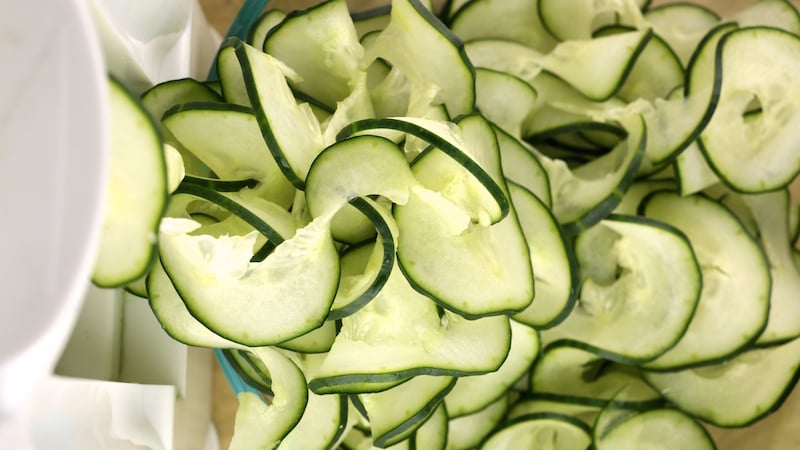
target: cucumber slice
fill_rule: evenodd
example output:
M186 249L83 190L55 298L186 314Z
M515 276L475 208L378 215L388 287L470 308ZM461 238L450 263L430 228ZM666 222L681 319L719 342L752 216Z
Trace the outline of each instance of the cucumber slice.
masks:
M299 449L319 449L334 448L334 444L338 441L343 433L348 420L349 404L347 397L343 395L318 395L311 391L307 391L308 399L302 416L294 428L284 437L276 448L288 450ZM305 355L289 355L305 374L312 372L321 361L322 357L305 357Z
M770 296L770 309L766 327L757 340L758 345L772 344L793 339L800 336L800 305L796 300L796 293L800 291L800 273L793 262L789 226L789 206L791 201L789 191L784 189L773 192L755 195L745 195L741 197L752 214L758 229L759 241L768 259L772 285Z
M217 237L225 235L234 235L243 236L253 230L257 231L260 235L255 238L259 249L253 257L253 261L262 259L267 253L271 253L274 247L285 240L283 236L290 236L296 233L297 226L292 217L280 206L265 200L251 191L246 190L224 193L212 190L197 184L183 183L175 193L199 197L212 204L208 207L224 211L230 214L223 214L218 211L211 212L219 215L214 222L202 226L203 230L196 233ZM201 215L209 215L209 210L197 211L193 214L187 214L188 210L184 207L182 211L171 217L187 218L194 219Z
M617 22L639 25L640 28L644 28L642 13L639 5L632 1L604 1L582 0L576 1L538 0L538 7L543 26L554 36L561 41L590 39L599 23L603 24L603 18L613 17Z
M487 373L498 369L508 354L510 343L510 321L504 316L489 317L470 321L446 311L440 314L435 303L415 291L396 266L385 286L373 300L355 313L342 319L341 329L320 370L309 379L309 387L317 393L342 392L363 392L364 388L396 383L417 375L443 375L448 376Z
M548 172L553 198L553 213L562 225L566 234L573 234L596 223L617 207L624 193L633 181L636 172L643 158L646 144L646 129L640 116L632 119L625 119L625 126L629 136L610 152L574 170L570 170L564 161L550 159L540 155L539 160Z
M301 11L296 11L289 15L266 36L263 46L263 51L281 61L299 75L299 79L290 83L293 88L321 102L329 108L335 108L337 103L349 95L351 83L356 77L364 51L361 46L345 0L330 0Z
M614 406L608 406L598 417L594 430L594 445L597 450L620 450L650 448L659 448L705 450L717 450L707 430L687 414L676 409L660 408L642 412L622 411L615 410Z
M698 193L720 182L716 174L709 165L702 152L696 139L688 145L676 158L674 162L675 171L677 172L678 188L680 195L687 196Z
M515 137L521 137L522 124L527 122L536 104L537 96L536 92L531 85L519 78L507 73L479 67L476 71L476 107L486 119Z
M450 28L460 38L465 41L488 38L500 39L514 41L542 52L550 51L558 42L546 31L542 25L536 1L470 0L450 19ZM504 26L496 26L500 22Z
M373 246L361 246L361 250L349 251L340 258L340 280L336 295L330 309L327 320L337 320L352 314L374 298L384 286L390 275L394 265L396 244L395 237L398 233L389 212L367 198L359 197L350 200L350 204L366 216L374 224L379 236ZM364 256L358 256L365 253L369 253Z
M288 69L282 62L241 41L234 41L230 45L240 66L242 81L249 101L255 113L264 141L287 179L299 189L303 189L307 172L314 158L324 147L319 123L306 103L298 104L288 84L285 73Z
M397 254L401 268L413 286L447 308L469 318L520 311L532 302L534 290L531 262L524 236L514 213L510 214L494 225L474 224L451 198L465 195L458 172L450 167L457 165L443 153L433 149L417 159L412 168L414 174L422 184L431 181L444 184L434 191L419 187L413 188L408 203L394 206L394 214L400 235ZM460 123L465 133L476 146L485 149L488 155L493 147L495 161L487 169L501 180L499 156L492 128L479 116L469 116Z
M162 140L157 127L140 102L116 79L108 78L110 121L109 164L102 224L97 253L91 277L93 283L102 287L119 287L141 278L149 269L156 257L155 236L167 202L167 171Z
M264 197L276 203L289 206L294 197L295 189L284 176L276 161L270 154L261 134L256 116L250 108L220 103L193 103L185 105L179 105L166 112L162 121L165 128L190 152L222 179L244 179L251 178L263 183L258 189L264 193Z
M244 82L242 68L238 60L236 53L236 49L240 44L240 40L236 38L226 38L221 44L217 55L216 68L221 94L226 103L242 106L251 107L250 100Z
M251 263L255 233L242 237L235 236L214 238L209 236L194 236L187 234L199 226L197 222L184 219L164 219L160 234L160 252L163 265L192 315L218 334L236 342L251 346L260 346L278 343L294 338L320 326L326 317L335 294L339 276L338 254L328 231L328 219L318 218L297 232L295 236L279 244L273 253L262 262Z
M455 383L456 379L452 377L442 376L427 376L421 375L413 378L397 386L383 392L363 394L356 396L367 414L374 444L379 447L386 447L397 443L407 438L416 430L436 411L442 400L452 388Z
M577 296L578 270L572 248L567 242L557 222L545 204L524 188L509 181L509 192L529 249L532 267L536 268L534 274L536 292L534 300L528 307L512 316L517 321L542 329L554 326L566 318L571 312Z
M217 348L236 348L237 344L214 333L190 314L183 301L162 266L160 262L153 266L147 278L148 303L159 323L168 335L179 342L196 347Z
M494 428L498 426L504 418L506 412L508 408L509 402L508 395L504 395L478 412L455 418L451 418L448 423L448 435L447 450L467 450L476 448Z
M502 171L507 181L519 185L534 194L546 207L550 208L552 203L549 181L547 174L539 161L523 142L515 138L499 128L494 127L501 158Z
M417 183L412 174L403 151L391 141L376 136L362 135L338 142L328 147L317 157L309 170L306 182L305 197L309 213L314 217L335 213L331 226L331 232L334 238L343 242L357 243L374 234L372 224L367 221L368 229L360 233L362 225L355 220L364 221L364 216L356 212L357 216L353 218L354 205L347 205L348 200L363 195L378 195L399 204L407 203L410 188Z
M513 448L549 448L555 450L582 449L589 448L592 442L591 429L588 425L572 417L553 413L538 413L517 417L507 422L500 428L495 431L481 444L480 449L485 450L499 450Z
M721 87L721 66L717 49L718 42L725 34L736 26L732 24L724 24L711 30L699 44L686 71L686 85L684 90L674 89L666 99L656 99L652 103L643 99L637 100L627 107L633 111L640 111L647 126L647 147L645 153L645 160L639 169L639 176L645 176L659 171L673 160L691 143L695 141L709 121L717 105Z
M372 102L376 117L398 117L407 115L410 106L409 89L408 80L402 71L396 67L391 67L384 61L379 59L372 62L367 69L367 82L370 98Z
M482 375L459 377L453 388L444 399L448 414L451 419L477 412L505 395L509 388L526 373L538 355L539 349L539 337L535 329L511 320L511 345L507 358L497 371Z
M246 38L246 42L256 48L263 49L265 39L269 32L276 26L284 20L287 14L281 10L276 8L264 11L249 29Z
M428 419L417 429L413 438L414 442L413 447L419 449L445 450L449 440L448 427L448 416L444 406L441 402L438 407Z
M660 36L653 34L637 58L624 82L617 91L617 96L629 102L639 99L650 101L660 98L667 98L672 91L684 83L684 72L683 67L679 59L672 49ZM604 30L604 33L626 31L629 29L618 27Z
M524 124L523 135L526 140L542 142L559 135L563 133L574 132L588 133L592 131L601 132L614 139L604 139L599 143L584 143L592 146L610 148L614 146L627 135L623 126L613 121L616 117L609 119L607 112L622 110L625 104L621 99L613 98L603 102L599 102L588 99L572 86L549 72L541 72L530 81L536 90L539 104L530 119L529 123Z
M800 158L796 153L796 129L800 123L800 37L778 29L762 27L750 27L733 31L721 38L720 45L724 77L717 109L700 137L701 148L718 176L734 190L752 193L773 190L787 186L800 171ZM754 117L745 119L746 112L752 101L758 101L761 112Z
M686 2L676 2L655 6L647 10L644 14L645 21L651 25L656 35L662 37L675 52L684 66L688 64L693 53L707 32L719 23L721 19L717 13L701 4Z
M367 216L360 211L352 204L347 204L335 214L331 221L331 233L337 243L344 245L359 245L374 240L376 229ZM304 214L309 213L305 210Z
M487 147L479 146L487 144L482 140L472 142L466 139L460 127L455 127L453 123L440 120L405 117L364 119L352 123L338 134L337 139L341 140L358 133L386 130L400 131L425 141L451 158L462 167L449 169L456 172L459 187L465 191L458 199L460 205L470 213L475 220L483 224L495 223L508 214L509 203L504 190L501 186L502 178L498 179L488 170L497 169L489 166L496 162L497 156L495 151L496 143ZM450 179L441 180L437 177L428 177L433 181L446 184ZM477 116L472 116L466 123L480 120Z
M348 409L347 398L341 395L318 395L309 391L307 404L302 417L294 428L283 439L277 449L287 449L285 450L308 448L333 448L333 444L338 440L346 422Z
M368 74L364 71L360 71L350 83L351 90L349 95L345 98L337 103L336 109L330 115L320 122L323 128L323 141L327 146L335 142L337 133L351 122L362 119L371 118L376 116L371 94L368 88Z
M652 30L634 31L593 38L589 40L571 40L560 43L552 51L545 55L541 62L543 68L553 73L573 86L590 100L603 101L613 96L625 82L627 76L652 36ZM539 5L552 2L542 0Z
M250 349L267 367L271 376L273 389L275 396L268 404L253 392L245 391L238 394L239 406L236 413L233 435L229 449L246 450L257 448L276 448L281 441L299 422L307 405L308 393L303 373L288 357L269 347L259 347Z
M646 151L646 159L651 169L645 173L653 173L676 158L686 147L696 140L710 120L716 108L720 93L722 76L717 45L719 41L734 26L730 24L713 28L699 44L687 68L684 90L675 89L663 100L656 100L650 109L646 109L643 115L648 128L648 145Z
M757 223L751 209L744 200L745 195L734 192L727 186L724 183L720 182L705 189L702 194L714 199L727 208L741 221L742 225L749 234L757 239L759 233ZM761 194L750 194L756 196Z
M732 16L730 20L737 22L741 27L762 26L766 26L774 28L782 29L796 35L800 34L800 13L798 13L797 7L787 0L764 0L752 3Z
M508 418L513 419L517 417L533 414L550 412L573 417L585 423L590 426L594 425L596 419L602 408L598 406L575 402L565 401L562 399L557 399L539 398L535 393L524 397L511 408L508 413Z
M368 63L377 58L382 58L401 70L409 81L411 104L418 98L427 98L429 90L434 89L434 97L431 105L444 104L449 117L456 117L473 112L475 101L475 84L474 69L467 58L460 40L428 9L418 0L392 0L391 19L389 25L381 32L373 46L363 59Z
M542 72L541 63L544 53L517 42L502 39L488 38L467 41L464 47L469 59L476 68L485 68L508 73L529 83Z
M442 450L449 449L448 444L447 414L441 402L427 420L406 439L393 445L378 447L369 434L366 426L362 428L357 427L350 430L341 444L342 450L377 450L383 448L390 450L412 450L419 449Z
M725 358L744 347L758 337L766 324L768 314L771 283L767 260L762 250L738 220L727 208L704 196L679 197L676 193L656 192L647 198L641 208L645 216L667 223L681 230L688 237L700 266L703 282L703 287L697 309L684 335L672 349L644 366L651 369L664 369L684 367Z
M626 192L618 206L614 211L614 214L627 215L638 215L640 204L650 193L662 190L675 190L677 184L671 179L645 179L634 182Z
M352 198L364 195L379 195L387 198L397 204L403 204L407 202L411 187L416 184L403 151L391 141L377 136L361 135L340 141L328 147L315 158L307 176L305 194L308 209L313 217L322 216L335 213Z
M714 425L726 427L741 427L752 423L779 408L789 394L797 379L800 366L800 340L796 339L785 344L746 351L718 364L670 372L644 372L645 379L680 409Z
M329 351L335 338L337 330L335 322L326 320L320 327L308 331L304 334L276 345L279 348L305 354L317 354Z
M215 102L223 102L223 100L217 93L207 86L202 83L191 78L183 78L163 82L156 85L144 92L141 96L141 102L153 118L160 121L168 110L178 104L200 102L210 103Z
M621 404L640 409L660 404L664 401L657 391L650 387L641 377L638 368L608 361L589 351L563 344L552 344L545 348L531 374L530 389L535 395L545 399L555 399L594 406L603 406L612 399Z
M630 364L655 358L673 346L686 330L697 306L702 284L700 268L688 239L677 229L659 222L633 216L612 215L577 236L574 245L582 279L582 284L577 303L572 313L559 325L543 333L544 342L568 341L611 360ZM654 272L653 267L662 268Z

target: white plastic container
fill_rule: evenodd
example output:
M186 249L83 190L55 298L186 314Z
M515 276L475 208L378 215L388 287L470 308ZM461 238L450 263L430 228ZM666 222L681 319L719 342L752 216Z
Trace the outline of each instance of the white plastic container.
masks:
M0 424L8 420L28 401L34 385L52 370L78 314L96 250L105 177L107 126L105 72L86 8L80 0L46 0L33 7L23 2L7 2L0 17L0 58L6 62L0 72L0 209L4 212L0 225L0 277L3 285L0 302Z

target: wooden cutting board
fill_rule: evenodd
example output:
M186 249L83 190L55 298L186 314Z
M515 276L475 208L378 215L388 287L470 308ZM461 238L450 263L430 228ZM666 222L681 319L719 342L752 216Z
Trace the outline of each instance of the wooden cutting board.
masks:
M796 390L786 401L782 408L776 413L749 427L738 429L721 429L709 427L720 450L800 450L800 390ZM219 366L214 362L213 372L212 415L219 437L221 449L227 449L233 432L233 422L237 406L236 399ZM211 25L223 35L227 29L245 0L199 0L202 7ZM753 0L694 0L694 2L707 6L725 16L728 12L736 11L753 2ZM272 0L269 7L286 10L303 8L319 2L315 0ZM363 9L385 2L372 0L348 0L353 9ZM799 184L793 190L796 198L800 198ZM663 0L654 0L653 4L669 3ZM800 6L800 0L792 0L793 5Z

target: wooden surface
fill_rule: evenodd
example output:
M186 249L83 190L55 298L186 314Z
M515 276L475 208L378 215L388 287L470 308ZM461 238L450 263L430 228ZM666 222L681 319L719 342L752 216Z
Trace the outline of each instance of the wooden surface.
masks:
M800 450L800 389L791 395L778 412L749 427L738 429L724 429L709 428L720 450ZM233 432L233 422L237 406L236 398L216 362L213 369L212 386L212 415L219 436L221 449L227 449ZM210 24L222 34L227 30L244 0L199 0ZM692 0L696 3L705 5L725 16L727 12L739 10L745 6L751 4L754 0ZM286 10L302 8L317 3L317 0L272 0L269 7ZM349 0L352 8L363 9L375 3L373 0ZM653 4L668 3L668 1L653 0ZM796 6L800 5L800 0L791 0Z

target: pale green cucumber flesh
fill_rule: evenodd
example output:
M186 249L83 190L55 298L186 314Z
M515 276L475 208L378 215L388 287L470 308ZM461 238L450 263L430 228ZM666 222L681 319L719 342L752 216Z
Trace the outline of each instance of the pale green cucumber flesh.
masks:
M156 235L159 221L166 207L167 197L166 163L164 158L162 138L157 127L140 102L116 79L110 77L107 82L110 102L110 135L109 150L111 154L106 185L106 196L97 254L91 276L92 282L101 287L120 287L144 276L156 257Z

